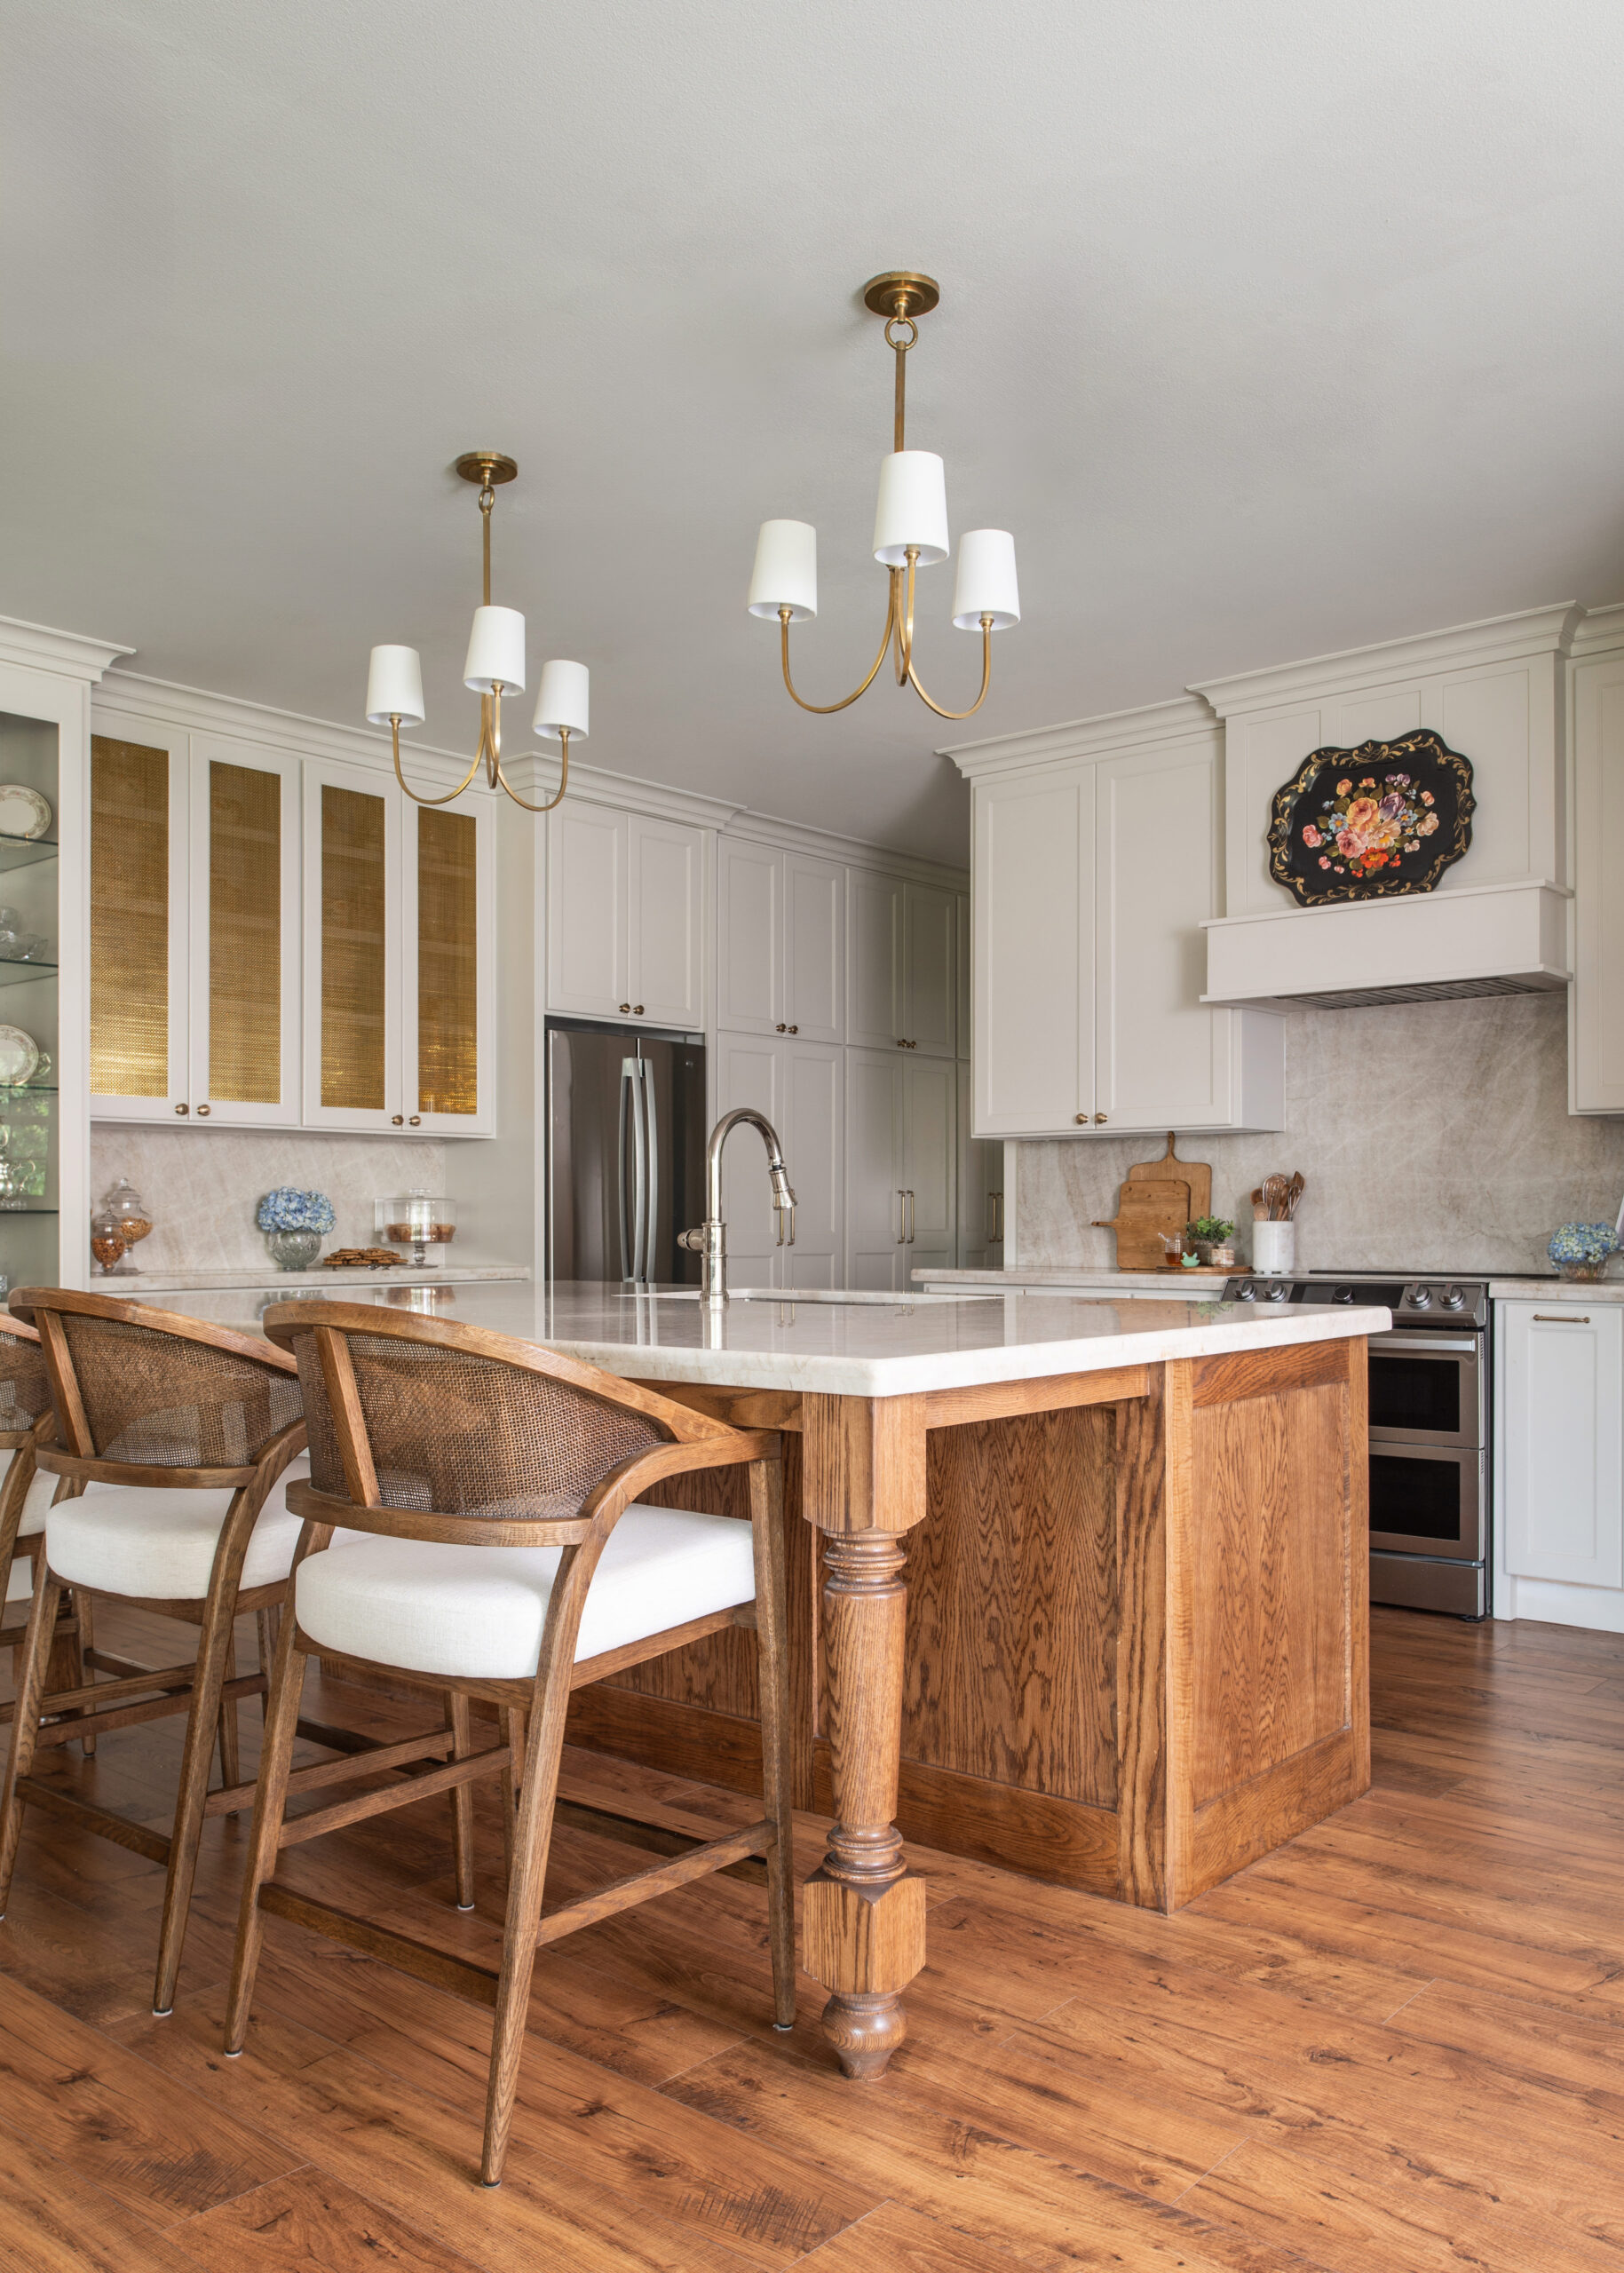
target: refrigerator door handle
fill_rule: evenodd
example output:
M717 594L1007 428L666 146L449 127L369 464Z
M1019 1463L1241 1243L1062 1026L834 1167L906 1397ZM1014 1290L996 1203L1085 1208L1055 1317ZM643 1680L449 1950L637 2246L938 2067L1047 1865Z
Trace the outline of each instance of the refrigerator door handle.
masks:
M659 1132L654 1067L648 1060L640 1058L644 1124L646 1147L646 1232L641 1252L640 1277L648 1283L655 1281L659 1200Z
M645 1254L648 1240L648 1197L650 1183L646 1106L646 1067L640 1058L629 1061L633 1072L634 1094L632 1122L636 1180L631 1250L634 1277L640 1284L646 1278Z
M625 1057L622 1065L617 1133L617 1177L621 1274L622 1281L636 1278L637 1259L632 1242L632 1226L627 1185L628 1119L638 1111L634 1092L638 1060ZM638 1143L640 1150L640 1122Z

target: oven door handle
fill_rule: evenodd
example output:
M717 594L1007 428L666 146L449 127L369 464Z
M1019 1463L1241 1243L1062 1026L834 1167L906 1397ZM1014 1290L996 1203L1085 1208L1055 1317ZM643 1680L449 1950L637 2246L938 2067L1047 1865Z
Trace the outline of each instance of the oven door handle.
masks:
M1395 1350L1451 1354L1477 1354L1479 1344L1475 1337L1447 1337L1432 1334L1408 1334L1389 1332L1369 1336L1371 1347L1378 1351Z

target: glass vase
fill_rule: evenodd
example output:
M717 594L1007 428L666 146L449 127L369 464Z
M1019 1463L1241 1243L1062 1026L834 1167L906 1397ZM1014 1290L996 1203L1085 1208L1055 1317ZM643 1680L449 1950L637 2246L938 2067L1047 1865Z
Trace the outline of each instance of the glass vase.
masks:
M265 1235L268 1251L279 1269L289 1272L312 1269L320 1256L322 1233L310 1229L270 1230Z

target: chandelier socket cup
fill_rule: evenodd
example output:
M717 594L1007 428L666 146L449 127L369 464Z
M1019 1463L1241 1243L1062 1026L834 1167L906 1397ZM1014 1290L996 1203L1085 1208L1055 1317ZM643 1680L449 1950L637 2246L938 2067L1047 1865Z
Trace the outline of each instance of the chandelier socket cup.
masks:
M537 735L557 741L565 731L584 741L589 732L589 669L579 661L554 659L543 663L533 727Z
M869 280L863 288L863 303L871 312L889 319L915 318L930 313L939 304L940 291L936 281L919 272L886 272Z
M476 608L464 667L464 685L481 694L524 689L526 682L525 654L525 618L520 611L488 604Z
M751 616L775 620L782 608L788 607L792 622L815 619L817 613L816 531L812 525L792 519L771 519L761 524L747 606Z
M960 540L952 619L955 628L972 631L980 630L983 617L990 617L990 630L1000 630L1017 625L1021 620L1013 538L1007 530L978 529L963 533Z
M385 725L396 717L403 727L422 725L425 716L419 652L405 645L388 645L374 646L370 651L365 713L369 725Z
M893 452L883 461L874 538L875 558L890 568L905 566L909 548L916 548L918 566L931 566L947 558L950 551L943 459L934 452L906 450Z

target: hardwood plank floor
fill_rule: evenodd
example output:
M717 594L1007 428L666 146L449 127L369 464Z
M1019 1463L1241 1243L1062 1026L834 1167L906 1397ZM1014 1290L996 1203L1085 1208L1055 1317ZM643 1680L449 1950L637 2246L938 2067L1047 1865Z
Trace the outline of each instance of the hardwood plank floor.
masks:
M149 2013L161 1873L140 1858L40 1817L27 1830L0 1953L0 2266L24 2273L1043 2273L1076 2265L1186 2273L1588 2273L1624 2261L1624 1639L1534 1625L1479 1628L1385 1610L1373 1616L1375 1784L1369 1796L1168 1920L927 1851L932 1961L910 1996L912 2033L881 2084L847 2085L816 2028L821 1992L805 1982L795 2032L773 2034L761 1890L718 1879L571 1938L538 1967L508 2182L495 2194L476 2187L487 2016L344 1948L272 1921L247 2054L228 2063L218 2049L245 1825L210 1822L175 2016ZM493 1796L479 1794L477 1911L453 1909L447 1805L432 1800L289 1854L290 1879L443 1944L488 1958L499 1944L503 1843ZM173 1787L181 1733L173 1722L112 1736L91 1764L58 1751L44 1770L66 1786L161 1823ZM749 1800L584 1753L569 1754L568 1790L610 1805L650 1802L700 1833L747 1818ZM581 1830L559 1829L548 1906L623 1873L628 1850ZM330 1685L312 1705L320 1717L394 1734L421 1716L369 1693ZM107 1615L106 1647L185 1654L163 1621ZM797 1826L802 1874L816 1863L822 1826ZM243 1708L244 1762L252 1767L259 1715Z

